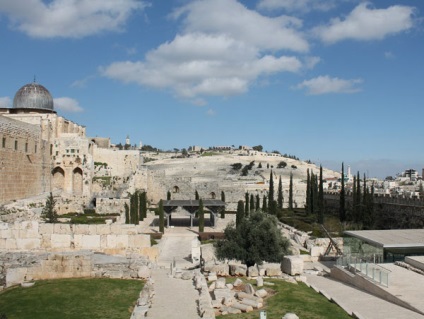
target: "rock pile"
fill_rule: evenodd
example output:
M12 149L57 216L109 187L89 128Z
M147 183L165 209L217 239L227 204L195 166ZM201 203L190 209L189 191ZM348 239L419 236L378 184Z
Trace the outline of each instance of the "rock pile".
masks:
M140 319L145 318L148 311L151 306L151 302L154 295L154 280L150 277L146 282L142 290L139 295L136 305L134 308L131 316L130 319Z

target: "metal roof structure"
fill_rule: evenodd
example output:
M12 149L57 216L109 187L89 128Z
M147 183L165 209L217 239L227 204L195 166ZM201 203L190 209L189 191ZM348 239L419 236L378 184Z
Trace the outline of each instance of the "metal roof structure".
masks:
M374 246L385 248L424 248L424 229L393 229L391 230L373 230L351 231L345 231L344 233L349 236L357 238Z
M163 206L166 207L198 207L200 202L200 200L165 200L167 201L163 201ZM225 202L224 202L220 200L208 199L204 199L206 200L202 200L205 207L225 207Z

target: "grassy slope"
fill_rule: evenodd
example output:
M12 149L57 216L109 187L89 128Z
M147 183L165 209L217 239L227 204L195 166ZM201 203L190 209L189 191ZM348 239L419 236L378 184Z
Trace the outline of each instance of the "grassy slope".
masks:
M275 280L266 280L275 283L275 286L269 287L276 291L275 295L270 297L265 301L266 305L262 310L267 311L267 318L271 319L276 318L282 318L287 312L295 313L299 318L306 319L346 319L351 318L345 311L335 304L330 302L324 297L302 283L297 285ZM256 319L260 317L258 310L252 312L236 315L217 316L217 319Z
M37 281L33 287L27 288L18 287L6 290L0 294L0 313L6 314L8 319L55 319L59 318L66 319L88 318L93 319L99 318L118 319L128 319L131 314L133 305L134 305L143 286L143 282L134 280L94 279L65 279L61 280L55 280Z

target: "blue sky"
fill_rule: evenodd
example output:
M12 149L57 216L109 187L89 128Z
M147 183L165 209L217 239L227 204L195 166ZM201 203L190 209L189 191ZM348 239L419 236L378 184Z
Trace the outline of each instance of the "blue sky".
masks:
M123 142L128 133L133 144L141 142L163 149L183 148L192 145L263 145L265 150L291 154L338 170L343 161L355 171L367 172L370 177L392 175L411 167L420 171L424 166L424 149L421 145L424 95L424 41L423 24L424 2L419 0L378 1L340 0L198 0L150 1L128 0L0 0L0 106L11 106L15 92L36 76L37 82L47 87L55 99L55 108L60 115L86 126L88 135L110 137L113 143Z

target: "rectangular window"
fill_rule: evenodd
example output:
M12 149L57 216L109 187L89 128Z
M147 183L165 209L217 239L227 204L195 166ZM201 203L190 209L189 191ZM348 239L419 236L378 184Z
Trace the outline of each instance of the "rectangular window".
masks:
M50 156L53 155L53 146L54 145L50 144Z
M17 150L18 150L18 142L19 141L15 140L15 144L14 149Z
M25 143L25 151L27 154L28 150L28 143Z
M73 149L71 149L71 153L74 153L76 151Z
M5 148L6 146L6 139L4 136L2 139L2 148Z
M34 153L37 153L37 144L35 144L34 151Z

